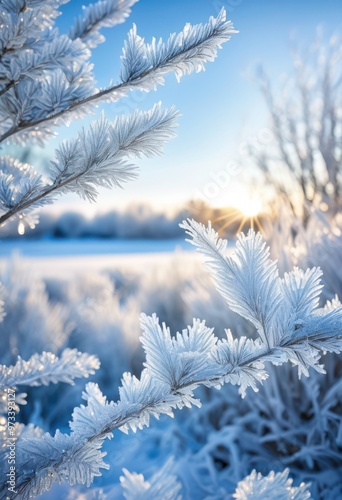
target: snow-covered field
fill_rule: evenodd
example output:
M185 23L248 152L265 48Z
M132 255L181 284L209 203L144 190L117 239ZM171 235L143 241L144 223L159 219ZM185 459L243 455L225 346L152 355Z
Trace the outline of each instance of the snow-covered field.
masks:
M138 271L148 266L163 265L168 264L175 254L180 256L185 263L193 259L197 260L197 254L193 251L193 247L183 239L159 240L123 240L117 239L113 240L99 239L69 239L21 240L4 240L0 242L0 267L13 255L19 255L27 264L33 272L45 277L68 275L73 272L96 271L111 268L129 269Z
M9 256L14 251L19 251L23 256L34 257L64 256L85 255L126 254L156 253L165 252L171 252L177 249L191 250L191 246L183 239L166 239L162 240L144 239L48 239L44 240L16 239L7 239L0 242L0 258Z

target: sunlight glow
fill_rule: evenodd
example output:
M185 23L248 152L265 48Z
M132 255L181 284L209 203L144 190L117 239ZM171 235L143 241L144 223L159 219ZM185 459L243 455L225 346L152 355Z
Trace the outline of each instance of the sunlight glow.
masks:
M240 206L237 207L241 212L244 215L248 218L253 218L260 214L262 211L262 206L261 201L255 198L248 198L243 201Z
M216 221L222 224L220 230L222 231L230 227L234 227L237 234L245 228L250 228L259 231L263 234L264 233L262 225L262 221L266 216L266 211L260 199L253 195L249 196L242 193L240 198L234 200L234 205L228 209L225 214L217 218Z

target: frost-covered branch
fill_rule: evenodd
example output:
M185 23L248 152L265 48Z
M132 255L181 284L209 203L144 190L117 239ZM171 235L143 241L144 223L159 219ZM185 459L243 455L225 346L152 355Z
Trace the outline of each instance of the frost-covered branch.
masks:
M1 29L0 52L0 61L3 62L3 60L8 53L14 53L20 51L28 50L45 31L53 26L55 18L61 13L56 9L69 0L18 0L14 2L11 0L1 0L1 6L0 17Z
M56 152L56 159L51 162L51 183L44 183L42 177L31 167L7 157L0 157L0 208L3 213L0 217L0 224L16 214L22 213L29 208L35 208L53 202L53 195L69 192L73 192L90 201L94 201L98 194L97 187L121 187L123 183L136 178L136 167L127 160L131 157L152 156L162 153L163 144L175 135L174 130L179 113L173 108L162 110L160 102L147 112L136 112L126 117L117 117L111 125L104 117L91 125L88 131L82 130L77 139L64 142Z
M297 366L299 375L308 375L310 366L322 373L324 368L318 363L323 351L342 352L342 308L337 302L335 309L330 303L327 309L318 309L319 277L316 270L304 273L298 270L283 280L279 278L259 235L251 231L247 237L241 235L235 253L229 257L224 253L225 245L211 228L207 229L193 220L183 224L193 241L211 261L209 265L221 290L231 306L237 308L237 303L241 304L240 313L252 321L258 329L261 317L265 326L261 339L254 340L243 337L234 339L228 330L226 339L219 340L203 321L194 320L193 325L172 337L170 331L164 324L160 326L157 316L141 316L143 334L141 339L146 355L145 367L139 379L129 373L124 374L119 393L121 398L116 402L108 402L96 384L89 383L83 396L88 405L75 408L70 426L71 435L56 433L54 437L47 434L42 438L24 439L18 442L24 462L30 457L30 469L25 465L25 472L18 479L18 493L25 498L30 494L37 494L50 488L53 481L68 481L72 484L80 483L89 485L106 465L103 461L103 454L100 450L104 439L111 437L115 428L127 433L131 429L135 431L149 425L150 418L164 414L172 416L174 409L201 404L194 396L194 391L200 385L219 388L225 383L237 384L243 397L248 386L257 391L259 384L269 376L265 362L279 365L288 361ZM268 318L269 309L261 307L256 298L269 303L278 321L274 325ZM242 284L248 279L253 293L243 293ZM281 301L274 299L279 294L283 297ZM275 282L277 286L271 286L271 281ZM235 281L230 278L233 272Z
M20 385L36 386L62 382L72 384L74 378L87 377L92 374L99 368L100 364L96 356L78 352L76 349L65 349L59 358L54 353L44 352L41 354L34 354L29 360L25 361L19 356L15 365L11 366L0 365L0 390L2 391L8 388L15 388Z
M177 476L172 473L173 459L169 459L160 470L159 469L147 482L142 474L131 473L127 470L123 469L124 476L120 476L120 481L123 488L126 500L155 500L159 499L172 500L181 500L181 483L177 480Z
M171 34L165 44L161 38L157 41L154 37L151 43L145 43L144 39L137 34L137 29L135 24L129 33L128 38L124 45L122 60L121 78L123 83L138 81L138 86L144 90L148 90L164 82L163 75L171 71L175 72L178 81L184 75L192 72L204 70L206 62L214 60L217 54L217 50L222 44L230 39L232 34L237 33L230 21L226 21L226 11L222 9L217 18L211 17L206 24L192 25L186 24L182 32Z
M238 483L236 490L232 497L238 500L273 500L276 498L280 500L306 500L312 497L308 489L310 485L302 483L297 487L292 486L293 480L288 478L290 470L286 469L280 473L269 472L268 476L264 476L254 470L251 474Z
M50 129L42 130L41 124L46 128L46 122L59 123L59 119L73 112L83 108L90 112L89 105L101 101L115 101L126 95L128 91L136 89L148 91L163 83L165 74L174 71L178 79L183 75L190 73L194 70L199 71L204 69L204 63L214 59L221 44L230 39L231 35L236 32L231 22L226 20L226 15L223 8L217 18L211 17L206 24L193 26L187 25L180 34L172 34L167 42L153 40L151 44L145 44L144 40L138 36L135 27L130 31L128 40L125 44L122 60L121 83L117 84L96 92L91 92L88 84L84 87L83 75L84 71L76 72L77 80L74 74L69 75L61 70L55 71L43 80L19 82L16 87L5 94L0 101L0 113L3 117L3 124L10 124L3 131L0 137L0 143L18 133L24 138L23 132L41 141L45 134L51 134ZM39 93L39 100L35 99Z
M19 356L16 364L12 366L0 365L0 413L7 412L7 395L9 392L13 393L20 385L31 386L36 386L63 383L74 384L73 379L84 377L88 379L89 375L93 375L100 365L98 358L95 356L80 352L75 349L68 349L64 349L60 357L50 352L44 352L41 354L34 354L26 361ZM15 410L19 411L19 404L26 404L26 393L17 393L15 400Z
M103 0L90 5L83 9L82 14L76 19L75 24L69 31L69 36L72 40L77 39L81 39L88 47L93 48L99 44L104 42L104 38L99 32L102 27L111 27L121 23L130 15L131 10L130 8L139 0Z
M292 351L293 361L298 356L298 364L300 372L307 373L308 366L312 366L310 348L315 348L317 335L317 346L319 346L319 329L329 334L322 340L334 350L335 339L339 343L338 331L340 310L338 308L326 313L317 307L322 287L320 280L321 272L317 267L305 272L296 268L281 279L275 262L269 258L269 251L260 234L256 234L251 230L246 237L244 234L239 235L235 252L229 256L227 252L227 241L220 239L209 223L208 228L192 220L182 222L182 226L192 238L189 242L196 246L206 259L205 265L210 272L216 286L230 308L253 323L256 328L263 344L272 349L277 346L284 347L290 342L307 339L308 353ZM319 365L314 368L320 370ZM309 364L305 362L306 357Z
M92 111L98 101L117 101L131 90L138 89L148 91L160 84L167 72L175 72L177 76L204 69L204 63L215 58L218 48L236 32L222 10L216 19L211 17L206 24L193 26L187 25L181 33L172 35L165 44L161 40L146 44L133 27L123 49L121 82L96 91L89 61L91 47L102 41L99 31L102 27L114 25L124 20L136 0L104 0L88 6L67 36L52 28L61 1L50 0L46 2L22 0L16 3L5 0L1 14L0 24L5 27L0 45L0 143L7 140L36 141L41 144L53 134L53 127L76 116L80 117ZM135 113L127 118L119 118L111 126L103 119L92 126L89 132L82 131L78 138L62 144L56 153L56 160L52 162L52 178L46 181L33 168L7 156L0 156L0 225L17 214L20 218L20 234L24 231L23 218L28 210L52 203L55 195L72 191L93 202L97 195L97 188L119 186L136 176L135 167L128 162L128 157L160 153L162 144L172 136L177 113L174 109L163 112L158 104L148 113Z
M234 498L238 500L273 500L277 498L281 500L306 500L312 497L309 490L310 484L301 483L298 487L292 485L293 481L289 476L290 470L286 469L282 472L276 473L272 471L266 476L253 470L252 473L239 482L234 494L230 498ZM124 475L119 479L124 490L124 495L127 500L158 500L162 498L169 500L181 500L181 484L173 473L172 469L173 463L172 457L165 463L163 467L154 474L148 482L142 474L132 473L123 468ZM219 493L219 496L206 496L207 500L212 500L223 497ZM228 498L228 492L225 497Z

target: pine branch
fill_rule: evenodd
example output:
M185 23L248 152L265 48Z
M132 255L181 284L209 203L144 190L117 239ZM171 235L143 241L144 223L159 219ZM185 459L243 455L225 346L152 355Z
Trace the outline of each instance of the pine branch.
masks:
M228 330L226 339L218 340L204 322L195 319L192 326L173 337L165 325L160 326L157 316L148 317L142 314L141 323L143 334L141 339L146 355L145 367L139 380L129 373L124 374L118 403L108 402L96 384L88 384L83 396L88 405L75 408L70 426L71 434L65 435L58 433L53 437L47 434L43 437L24 439L18 443L25 465L25 473L18 478L18 494L25 498L49 489L53 481L90 484L105 466L101 449L104 439L110 438L115 428L127 433L131 429L135 431L149 425L151 416L158 418L162 414L172 416L174 409L201 404L194 396L195 389L202 385L219 388L225 383L237 384L243 397L248 387L258 391L258 384L267 378L266 362L279 365L289 361L298 367L298 374L309 375L309 367L324 373L323 367L317 363L324 352L342 352L342 308L339 302L329 303L326 309L317 309L320 276L317 270L303 272L296 270L282 282L268 258L268 253L259 236L251 232L247 239L241 236L235 254L229 259L223 254L227 243L219 239L209 225L208 230L194 221L183 222L183 226L193 238L193 243L215 262L210 264L216 274L223 265L223 274L219 287L226 293L223 283L231 269L235 269L236 287L241 290L239 280L244 273L251 277L251 287L255 289L255 280L261 280L260 291L267 290L266 297L272 301L272 290L283 296L275 313L281 335L274 335L272 344L243 337L235 340ZM259 309L255 307L254 294L240 295L239 300L244 304L240 312L248 317L253 314L259 317ZM250 259L240 260L248 249ZM270 286L270 279L278 282L275 289ZM89 467L89 456L93 458ZM84 456L85 466L80 458ZM257 273L250 275L251 269Z
M269 249L265 245L260 234L255 235L254 231L250 231L247 237L243 234L239 234L236 250L230 257L227 253L227 242L220 239L209 223L208 228L192 220L184 221L181 226L192 239L188 241L195 246L204 256L206 260L205 265L210 272L216 287L232 310L251 321L257 329L262 341L269 346L273 345L276 340L277 318L277 313L280 309L282 301L281 290L281 284L275 262L269 259Z
M172 33L165 44L162 39L157 40L153 38L151 44L146 44L143 38L138 35L135 24L128 34L128 39L124 45L122 60L121 78L123 82L131 82L139 78L143 78L145 90L152 88L164 82L163 75L170 71L174 71L178 80L184 75L190 73L194 70L198 72L204 69L204 63L214 60L221 45L230 39L232 34L237 33L231 21L226 21L226 13L223 7L216 18L211 16L206 24L201 24L193 26L188 23L180 34Z
M176 476L172 474L173 463L174 463L173 459L171 458L164 464L162 468L158 471L146 482L142 474L130 473L127 469L123 469L124 476L120 476L120 481L123 488L126 500L156 500L160 499L167 500L181 500L182 496L180 495L181 485Z
M10 128L0 136L0 143L15 135L32 129L37 130L42 125L50 122L54 125L58 124L60 119L64 118L85 106L90 110L89 105L102 101L115 101L123 97L131 90L138 89L148 91L155 88L157 84L163 83L163 76L169 72L175 72L178 78L184 74L189 74L194 70L199 71L204 69L204 63L214 59L218 48L224 42L229 40L232 34L236 32L231 23L225 20L225 13L224 8L216 19L211 17L207 24L194 26L187 25L179 35L173 34L166 44L160 42L145 45L141 38L137 36L135 27L130 33L128 40L125 45L123 58L122 83L115 85L73 101L69 91L67 104L60 109L45 110L43 115L37 118L28 106L27 119L18 117ZM22 109L27 100L28 91L26 88L19 106L15 101L7 103L6 109Z
M80 38L88 47L93 48L104 41L104 37L98 31L103 27L111 27L124 22L131 12L131 7L139 0L103 0L90 5L84 9L81 15L76 19L75 24L69 31L69 37L73 40Z
M239 482L235 492L232 497L238 500L272 500L276 498L283 500L306 500L312 497L308 490L310 484L301 483L300 486L296 487L292 486L293 480L288 478L290 470L286 469L280 473L269 472L268 476L262 476L262 474L253 470L251 474Z
M129 373L124 374L119 393L121 398L116 402L108 402L96 384L88 384L83 397L88 403L74 410L70 424L71 433L39 436L24 435L17 441L18 461L17 495L24 499L48 490L54 481L90 485L96 476L101 475L101 469L107 467L103 460L102 443L116 428L124 432L135 431L149 425L151 417L159 418L161 414L172 416L175 409L201 404L193 392L201 385L218 388L227 382L238 386L243 397L250 386L256 392L260 383L268 377L266 362L279 365L289 361L298 367L298 374L309 375L309 367L324 373L323 367L318 363L323 352L342 352L342 306L336 301L323 309L317 309L320 277L318 270L304 273L297 270L282 282L277 274L259 235L250 232L247 239L241 236L233 259L235 267L223 265L224 274L235 268L236 287L239 291L243 272L251 277L251 287L255 288L254 280L259 279L260 291L267 290L266 296L272 302L270 279L277 282L276 293L282 296L281 304L275 312L281 335L274 335L272 344L243 337L235 340L228 330L226 339L218 340L205 323L195 319L192 326L173 337L165 325L160 326L157 316L148 317L142 314L141 323L143 334L141 339L146 355L145 367L139 379ZM219 240L211 228L206 229L194 221L182 223L197 246L216 263L215 270L228 260L222 253L227 243ZM242 314L259 316L259 309L255 307L254 294L240 295L239 300L243 303ZM248 249L250 259L242 259Z
M16 364L8 367L4 365L0 365L0 390L2 391L8 388L15 388L20 385L36 386L62 382L72 384L74 378L87 377L91 374L95 374L95 370L99 368L99 360L94 356L78 352L76 349L65 349L59 358L54 354L47 352L40 354L35 354L26 362L19 356Z
M47 78L50 72L58 68L62 70L69 78L76 65L77 68L83 67L82 73L85 81L91 80L92 76L90 71L90 67L83 64L90 58L91 52L80 40L72 40L65 35L59 35L55 31L49 34L49 38L37 41L32 49L28 49L21 53L17 57L11 56L7 61L3 61L0 72L0 81L3 86L0 91L0 97L13 88L25 79L36 79ZM88 91L93 91L93 87L88 87Z
M175 135L174 130L179 113L173 108L162 110L160 102L147 112L136 112L126 117L119 117L111 124L103 117L98 121L93 123L88 131L83 130L76 140L64 142L56 152L56 160L51 162L52 184L43 185L42 178L34 170L28 166L4 157L0 163L0 204L5 212L0 218L0 224L17 214L29 208L40 206L53 201L52 195L75 191L80 197L94 202L98 193L96 187L121 187L122 183L126 182L136 177L136 167L127 161L129 157L153 156L162 153L163 144ZM19 176L19 183L13 184L14 176Z
M35 41L42 36L43 32L52 26L56 17L60 14L57 10L59 6L69 0L41 0L43 1L19 0L14 2L10 0L3 0L1 3L0 20L1 28L0 54L0 64L7 53L12 55L30 48Z

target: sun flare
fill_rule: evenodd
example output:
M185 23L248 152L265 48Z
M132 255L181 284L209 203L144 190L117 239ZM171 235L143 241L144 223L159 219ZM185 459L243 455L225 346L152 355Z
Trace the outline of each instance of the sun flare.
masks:
M258 230L263 234L262 221L265 216L265 210L260 199L254 196L241 196L241 198L235 201L234 206L228 210L224 215L217 217L216 222L220 221L222 225L220 229L223 230L229 227L235 227L235 232L238 233L246 227Z
M247 217L248 218L253 218L259 215L262 211L262 206L261 201L255 198L250 198L243 201L240 206L237 207L243 215Z

